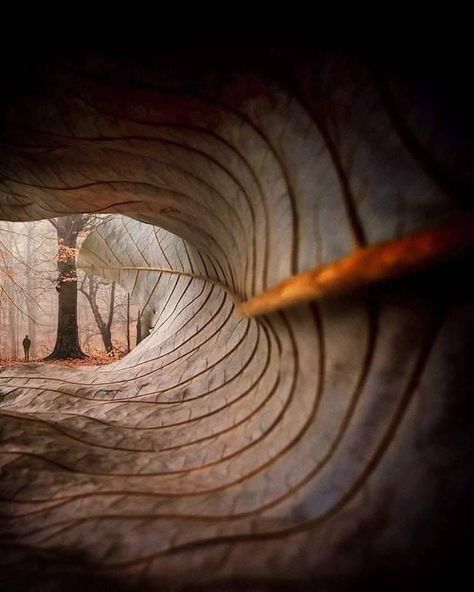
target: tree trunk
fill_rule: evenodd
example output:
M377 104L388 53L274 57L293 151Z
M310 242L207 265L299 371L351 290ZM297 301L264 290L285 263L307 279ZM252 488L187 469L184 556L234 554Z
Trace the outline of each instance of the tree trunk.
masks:
M115 292L116 284L114 281L111 285L108 317L107 322L104 322L98 306L97 299L98 284L93 277L89 276L88 279L88 290L84 289L84 281L80 289L84 295L85 295L89 303L95 319L98 328L100 332L106 353L112 353L114 348L113 347L111 330L115 308Z
M127 304L126 323L127 323L126 327L127 343L127 352L129 353L131 350L130 326L130 293L127 293Z
M33 275L34 257L35 253L32 238L35 226L32 222L27 225L26 265L26 289L27 295L26 299L28 318L28 334L31 341L30 357L34 359L36 352L36 323L37 309L38 307L36 299L34 296L34 279Z
M18 359L18 348L17 325L17 308L13 302L9 302L9 309L8 307L9 315L10 341L11 357L13 359Z
M75 216L69 216L57 220L54 224L57 230L58 246L58 283L57 287L58 295L58 324L56 342L53 352L45 359L57 359L80 358L86 357L80 348L77 315L77 281L76 258L76 246L78 234L80 229L75 222Z
M141 316L141 312L139 309L137 317L136 330L136 345L138 345L142 340Z
M6 292L9 296L8 301L8 321L10 340L10 355L12 359L18 359L18 346L17 323L18 310L14 299L15 285L13 278L14 271L11 258L11 254L13 250L13 236L9 233L7 236L7 244L8 250L6 256L6 272L7 276L6 287Z

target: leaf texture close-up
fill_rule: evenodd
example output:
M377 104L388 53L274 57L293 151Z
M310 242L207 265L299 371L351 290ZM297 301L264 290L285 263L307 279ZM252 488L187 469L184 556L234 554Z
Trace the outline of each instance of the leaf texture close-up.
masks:
M71 63L58 59L47 68L37 62L35 84L13 86L1 100L0 165L0 220L36 220L78 213L112 214L82 244L77 265L88 274L116 282L129 293L141 311L143 339L126 357L106 366L71 368L38 363L0 368L0 571L8 590L108 589L131 590L350 590L375 583L427 579L433 566L450 565L469 525L467 494L472 477L472 412L472 289L464 279L470 254L464 252L411 274L250 317L239 314L238 306L290 277L337 261L369 247L472 218L472 171L468 133L430 87L407 75L339 52L306 52L284 59L266 52L253 65L231 53L228 69L212 59L192 68L180 53L175 63L98 55Z

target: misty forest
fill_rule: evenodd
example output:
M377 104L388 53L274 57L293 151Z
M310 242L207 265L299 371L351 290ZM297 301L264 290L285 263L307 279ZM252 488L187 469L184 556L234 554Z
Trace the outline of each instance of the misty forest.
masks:
M34 222L17 223L0 222L0 364L5 365L24 360L23 340L26 334L30 340L29 357L31 362L54 360L82 361L89 364L103 364L123 356L136 344L137 335L138 309L130 301L130 295L113 281L109 281L87 274L87 270L77 269L76 262L78 250L86 235L107 220L107 216L73 215L67 217Z

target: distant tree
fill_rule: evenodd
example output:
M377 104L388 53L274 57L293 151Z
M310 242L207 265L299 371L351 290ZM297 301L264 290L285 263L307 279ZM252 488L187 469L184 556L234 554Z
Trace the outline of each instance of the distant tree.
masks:
M16 278L16 272L14 268L14 259L15 261L14 248L15 238L11 231L11 224L4 223L2 240L0 242L0 305L6 304L7 308L7 314L6 319L8 327L8 332L10 344L10 354L12 358L16 358L18 353L18 313L19 307L17 301L18 294L21 290Z
M85 296L90 306L103 341L104 347L107 353L112 353L114 350L111 331L115 310L115 295L116 285L113 281L110 287L107 317L104 319L100 310L98 299L99 288L105 284L105 282L101 282L98 278L85 275L79 287L79 291Z
M58 317L56 343L53 352L45 359L85 358L86 354L81 350L79 339L77 307L78 293L78 282L76 262L77 252L77 241L81 232L92 229L97 220L92 216L86 214L68 216L49 220L56 230L58 246L57 263L58 276L56 289L58 293Z
M38 304L36 299L34 296L34 284L33 269L35 261L35 252L33 240L33 235L36 227L32 224L28 224L26 227L26 259L25 263L26 283L26 289L27 299L26 297L27 312L28 334L31 341L31 349L30 353L31 357L35 357L36 347L36 331L37 321L36 323Z
M130 293L127 293L127 298L126 319L126 326L127 348L128 354L131 350L131 345L130 324Z

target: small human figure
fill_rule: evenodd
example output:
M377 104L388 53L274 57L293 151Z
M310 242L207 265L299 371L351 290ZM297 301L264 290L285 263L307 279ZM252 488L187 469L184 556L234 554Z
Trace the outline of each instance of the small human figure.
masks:
M31 345L31 341L29 338L28 333L23 340L22 344L23 344L25 359L25 361L29 361L29 354Z

